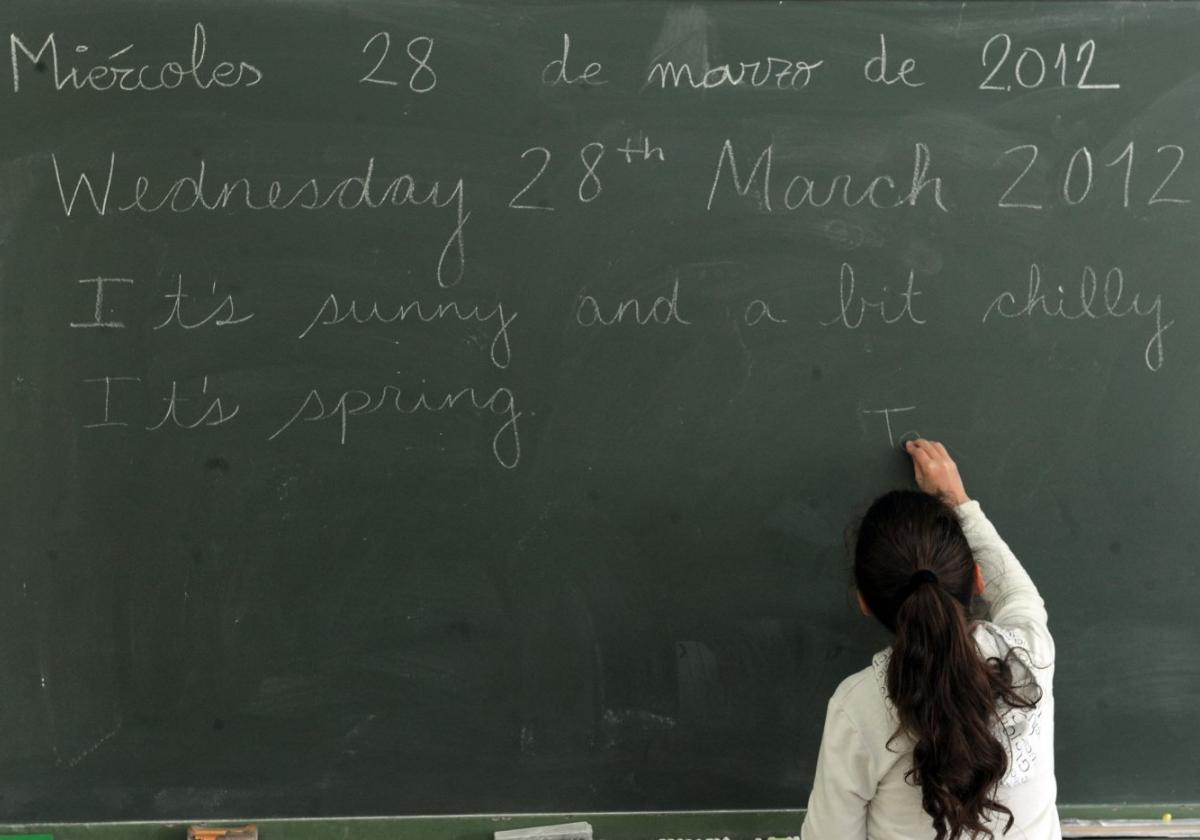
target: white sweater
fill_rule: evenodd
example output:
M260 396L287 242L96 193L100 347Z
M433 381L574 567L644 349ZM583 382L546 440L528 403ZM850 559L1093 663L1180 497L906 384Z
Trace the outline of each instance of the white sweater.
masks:
M1047 628L1047 613L1035 585L975 501L970 501L956 508L966 536L983 573L989 621L976 623L973 634L982 656L1003 656L1012 647L1023 648L1034 666L1031 672L1043 693L1035 709L1005 709L996 731L1009 753L1009 769L996 798L1013 811L1013 828L1004 836L1004 817L989 823L997 840L1059 840L1061 833L1057 812L1054 761L1054 644ZM829 702L812 792L801 834L804 840L922 840L935 837L931 817L922 809L920 788L904 780L912 765L912 741L906 736L897 737L889 751L887 744L899 725L886 691L886 672L890 649L875 655L872 665L844 680Z

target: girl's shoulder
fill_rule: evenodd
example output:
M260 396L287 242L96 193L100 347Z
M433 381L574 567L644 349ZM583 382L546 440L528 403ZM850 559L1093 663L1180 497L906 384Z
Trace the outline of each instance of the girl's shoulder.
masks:
M830 705L852 712L869 704L867 702L875 696L875 685L872 667L867 667L843 679L834 693L830 701Z
M860 734L865 745L869 747L884 745L895 733L897 720L886 691L886 659L883 660L881 683L879 665L881 657L890 656L890 649L875 654L871 665L845 678L834 693L829 704L830 710L842 713Z

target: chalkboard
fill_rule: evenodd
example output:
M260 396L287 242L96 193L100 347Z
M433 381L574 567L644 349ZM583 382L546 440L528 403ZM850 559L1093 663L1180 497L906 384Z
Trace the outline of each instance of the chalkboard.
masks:
M827 696L887 638L853 609L844 535L873 496L910 480L899 442L915 433L947 440L968 484L1043 589L1058 643L1058 776L1063 804L1192 801L1200 787L1198 578L1200 287L1195 276L1200 215L1200 3L761 3L37 2L0 7L9 60L0 64L0 525L1 820L799 808L809 793Z

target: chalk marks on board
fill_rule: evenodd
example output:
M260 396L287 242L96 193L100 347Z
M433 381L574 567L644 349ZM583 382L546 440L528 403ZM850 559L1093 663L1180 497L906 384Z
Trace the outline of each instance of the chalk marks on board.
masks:
M209 376L203 376L198 397L180 397L179 392L179 384L177 380L172 380L169 395L162 400L167 404L158 423L145 427L149 431L155 431L169 424L175 428L189 430L205 426L215 427L230 422L238 415L240 408L239 403L231 403L231 409L219 396L208 398ZM203 402L207 401L206 407L198 413L181 408L181 404L187 402ZM183 419L180 415L181 409L189 419Z
M1106 270L1102 284L1095 268L1086 264L1079 273L1078 296L1064 290L1064 284L1055 284L1043 290L1042 269L1038 263L1029 266L1028 283L1022 301L1015 292L1004 291L990 303L981 320L986 323L992 315L1005 319L1040 317L1068 321L1087 320L1135 318L1153 319L1153 332L1144 349L1143 359L1148 370L1160 371L1165 361L1164 334L1175 322L1163 320L1163 299L1160 293L1146 303L1141 292L1134 293L1131 299L1126 299L1124 271L1115 266Z
M903 207L932 206L943 212L949 212L943 197L943 178L931 175L932 157L929 147L921 141L913 145L913 167L910 176L838 174L831 177L811 177L801 174L791 175L781 193L774 175L775 143L767 144L750 165L745 156L740 170L732 139L726 138L721 146L705 209L711 211L720 196L728 196L730 188L740 198L751 197L762 211L771 212L780 209L794 211L806 208L844 207L851 208L863 205L879 209L893 209ZM744 181L739 173L746 173Z
M496 462L506 469L514 469L520 461L521 446L516 392L510 388L451 387L440 393L426 388L423 379L419 389L403 389L390 384L369 390L352 388L333 393L314 387L288 409L292 413L267 438L274 441L299 422L333 421L338 428L337 443L347 444L351 419L379 413L447 415L455 408L502 419L492 434L491 447ZM140 376L107 374L79 380L103 398L80 423L85 430L139 427L147 432L194 431L228 425L241 415L241 401L221 392L214 378L206 375L191 380L171 379L158 401L162 406L149 422L134 423L130 410L146 404L146 390L157 387ZM395 304L344 298L330 292L296 338L304 341L314 330L348 326L380 328L412 321L425 325L446 321L490 328L489 360L495 368L506 370L512 358L511 328L518 315L499 301L490 305L468 304L457 301L435 302L417 299ZM215 279L209 287L210 300L190 290L181 271L173 277L172 290L161 296L168 304L166 314L147 326L150 334L172 329L184 334L245 326L258 314L239 309L235 294L222 294ZM69 321L67 327L124 330L142 325L126 324L105 294L109 286L124 288L136 284L133 278L92 277L77 281L88 289L91 320ZM259 415L270 412L269 405L256 407Z
M917 274L915 270L909 270L906 278L898 289L890 292L888 283L881 284L878 292L865 293L859 284L853 265L844 261L838 269L836 314L814 322L821 327L839 327L849 330L857 330L866 325L880 325L887 327L903 323L919 326L927 324L927 319L917 314L916 298L924 294L916 288ZM766 324L785 325L790 320L778 305L761 298L753 298L746 304L740 321L747 326Z
M609 327L621 324L632 324L640 326L676 324L689 327L693 322L680 315L679 292L679 279L674 279L670 294L657 296L652 302L645 304L637 298L628 298L613 304L603 305L594 295L584 294L578 298L574 321L581 327Z
M276 440L298 423L332 421L337 430L337 444L347 444L352 419L384 412L408 416L420 414L443 415L456 410L499 418L501 422L492 432L491 449L496 462L505 469L516 469L521 457L520 419L525 413L517 409L516 392L505 385L490 389L473 386L455 387L439 391L428 388L423 379L419 388L403 389L390 383L372 389L354 388L325 390L315 387L308 389L290 415L268 435L267 440ZM179 380L172 380L168 392L160 399L164 406L156 422L141 427L148 432L170 429L189 431L226 425L239 416L240 402L210 391L210 376L202 376L198 389L189 395ZM128 389L144 381L141 377L108 375L82 379L81 384L102 387L103 400L99 417L81 425L87 430L131 426L127 413ZM114 392L119 389L122 403L118 411Z
M54 90L135 92L171 91L185 86L201 90L257 87L265 77L258 65L244 58L210 63L207 27L200 21L193 24L188 59L148 63L137 61L135 41L111 50L81 43L71 47L77 63L64 62L57 33L51 32L41 39L13 32L9 34L13 92L21 93L23 70L29 87L30 70L40 71L48 66ZM764 56L715 64L709 61L706 14L702 12L678 31L682 18L669 16L659 44L643 75L641 89L704 91L720 88L770 89L798 91L808 89L826 63L824 58ZM1052 86L1089 91L1120 90L1120 82L1097 81L1092 74L1098 48L1095 38L1073 43L1060 42L1054 52L1016 44L1007 32L993 34L981 47L980 64L986 74L976 87L981 91L1018 92ZM372 66L358 79L358 83L405 88L420 95L435 90L439 76L432 62L435 38L421 33L406 40L402 59L392 57L392 32L380 29L366 38L360 52ZM577 72L571 71L571 34L563 32L560 53L542 68L540 78L544 86L602 86L602 61L576 62ZM918 61L909 55L889 65L886 33L879 33L879 47L863 64L863 78L869 83L918 88L926 84L911 77ZM99 62L88 61L90 54L100 54Z
M866 62L863 69L864 77L867 81L888 86L899 84L911 88L924 87L925 82L909 78L910 74L914 73L917 67L916 59L907 56L898 62L899 66L893 73L889 73L889 59L887 51L887 42L885 33L879 33L880 47L878 53Z
M1175 322L1165 318L1163 296L1139 292L1129 295L1123 270L1119 267L1108 268L1102 279L1092 266L1083 266L1076 287L1066 290L1063 284L1044 284L1041 264L1029 265L1028 284L1023 292L1004 290L990 300L980 319L983 324L995 319L1046 318L1059 321L1145 319L1151 322L1153 330L1143 350L1143 360L1149 371L1160 371L1165 361L1165 333ZM816 311L799 320L782 305L757 296L746 301L739 315L730 313L736 324L753 327L793 325L793 329L815 326L848 330L924 327L929 321L917 271L909 269L899 284L873 283L870 290L864 288L852 263L843 261L837 270L836 301L833 314L818 318ZM675 279L668 293L653 297L626 297L614 301L592 294L581 294L576 300L574 322L583 328L666 325L693 326L705 313L684 315L680 299L680 281Z
M1028 282L1023 291L1004 290L991 299L981 317L981 322L1042 318L1059 321L1142 320L1149 322L1152 330L1144 346L1142 357L1146 368L1155 373L1165 364L1165 334L1176 322L1165 317L1163 295L1141 291L1130 294L1123 269L1113 265L1102 273L1090 265L1082 266L1077 281L1070 283L1044 283L1042 265L1033 262L1028 268ZM863 293L851 262L842 262L838 274L836 314L818 322L821 326L857 330L868 325L887 327L900 324L922 326L928 323L924 310L919 309L917 298L924 294L917 287L917 273L910 269L904 283L889 293L887 284L883 285L880 293ZM766 324L785 325L790 319L777 305L755 297L747 303L740 319L747 326Z
M488 393L471 386L440 392L427 392L423 381L420 390L411 391L390 384L369 390L354 388L332 393L327 401L318 387L310 389L292 415L267 438L272 441L284 434L297 422L319 422L333 420L338 428L338 440L343 446L347 441L350 419L374 414L382 411L409 416L421 413L438 414L451 411L457 408L472 410L478 414L490 414L503 420L492 436L492 451L496 462L506 469L516 469L521 459L521 444L518 423L524 413L516 409L516 396L510 388L501 386Z
M914 143L910 175L843 172L819 177L792 173L785 183L777 172L777 148L773 142L755 152L739 154L732 139L724 139L704 206L709 212L727 200L750 199L759 210L766 212L851 208L890 209L925 206L949 213L943 176L934 174L931 148L923 142ZM1061 179L1053 183L1052 195L1066 207L1104 203L1109 206L1118 200L1123 208L1191 204L1193 198L1181 193L1176 177L1185 162L1186 148L1176 143L1162 143L1152 147L1154 152L1140 151L1131 139L1113 158L1105 160L1085 144L1066 154ZM994 166L1012 171L999 191L994 205L1006 209L1046 210L1045 188L1031 176L1042 157L1039 145L1024 142L1001 151Z
M211 304L201 304L207 314L197 319L195 312L196 304L184 304L184 300L197 300L197 296L184 292L183 274L177 272L175 290L162 295L164 299L172 302L168 314L150 329L156 332L173 324L184 330L194 330L211 324L217 327L234 326L245 323L254 317L254 313L238 315L233 294L226 294L215 307L209 308ZM111 314L112 304L106 306L105 289L108 284L133 285L137 282L132 278L91 277L78 280L78 284L95 286L91 294L93 306L92 321L70 321L69 327L75 329L93 328L114 329L126 329L126 324ZM217 283L215 279L211 285L212 297L217 297Z
M803 90L813 81L814 74L824 63L823 59L813 62L770 56L753 60L707 66L694 72L690 63L667 60L654 62L648 70L643 88L705 90L723 87L744 87L780 90Z
M100 174L81 169L65 177L73 186L68 197L62 166L56 153L49 155L62 209L66 218L89 207L98 216L137 211L143 214L225 212L234 210L263 211L342 211L394 209L400 208L427 211L449 211L451 228L442 245L436 265L437 284L444 288L460 284L467 264L463 232L471 214L466 208L464 179L422 181L407 172L387 179L376 176L376 158L370 155L359 174L336 178L314 175L285 179L245 175L220 181L209 176L206 161L201 158L195 175L185 175L162 183L140 174L118 188L119 199L113 193L118 166L118 156L114 150ZM83 192L88 200L80 201Z
M917 325L924 325L927 321L918 317L914 310L914 298L922 293L915 290L915 271L909 271L905 287L896 295L902 303L893 302L893 306L889 309L887 297L872 301L856 289L856 280L853 267L848 263L843 262L839 271L838 295L839 313L832 318L821 322L821 326L826 327L837 325L853 330L861 327L869 312L876 312L883 324L892 325L906 320ZM885 284L883 292L888 292Z
M978 86L979 90L998 91L1027 90L1054 85L1056 79L1059 87L1083 90L1119 90L1121 85L1115 82L1096 82L1090 76L1097 49L1096 40L1086 39L1076 47L1062 42L1058 45L1052 65L1048 67L1045 53L1033 46L1024 46L1010 65L1006 66L1014 47L1012 37L1006 33L996 33L984 43L981 53L981 64L988 73Z
M511 362L512 350L509 329L519 313L507 310L502 301L488 307L460 303L456 301L434 303L417 299L398 304L381 304L378 300L360 303L357 299L341 300L333 291L327 295L317 312L297 338L303 339L316 327L327 327L348 323L360 326L371 324L389 325L414 320L427 324L448 319L466 323L477 323L495 329L489 347L490 361L498 369L506 369Z
M1173 188L1165 195L1169 184L1183 163L1186 149L1176 144L1161 144L1155 149L1154 171L1149 182L1158 184L1151 192L1146 183L1134 186L1135 141L1129 141L1118 156L1102 164L1104 168L1114 168L1117 173L1123 169L1121 203L1125 209L1134 206L1152 206L1156 204L1190 204L1192 199L1178 196ZM1080 206L1092 196L1096 178L1096 166L1091 148L1082 146L1074 150L1067 163L1061 183L1055 191L1066 207ZM997 207L1041 210L1045 208L1043 201L1035 200L1028 185L1021 185L1039 159L1039 147L1035 144L1020 144L1005 150L997 161L997 165L1010 156L1016 160L1025 159L1021 171L1003 192L997 202Z
M125 383L140 382L142 378L131 376L105 376L82 379L83 384L103 384L103 411L102 418L99 422L84 423L82 428L89 429L111 427L122 427L130 425L127 421L113 419L112 410L112 399L113 383Z
M893 415L905 414L914 410L918 407L910 404L909 406L891 407L872 409L862 409L861 413L865 415L882 415L886 430L890 447L895 447L906 440L920 437L919 432L914 430L901 432L894 431L892 423Z
M94 285L94 302L93 317L91 321L70 321L69 326L74 329L87 328L116 329L125 329L125 323L107 315L104 299L105 286L110 283L121 285L132 285L135 281L131 278L92 277L81 279L77 283L84 285Z
M47 57L54 90L136 92L169 91L184 87L202 91L257 86L265 76L255 64L245 60L224 60L206 67L208 47L207 30L202 22L196 22L193 27L189 61L172 60L159 64L142 64L136 61L133 41L109 53L97 63L87 61L92 45L78 44L72 48L82 66L64 65L60 58L57 34L51 31L42 41L35 52L18 33L10 33L10 53L13 93L21 93L22 71L35 71L29 78L36 79L47 65Z
M234 420L240 412L240 403L209 392L209 375L201 378L198 392L187 395L181 392L180 380L172 378L168 393L160 399L165 405L157 421L143 427L145 431L154 432L164 429L193 430L224 425ZM200 304L204 314L197 317L194 303L185 305L186 300L195 300L196 296L185 292L183 273L177 273L174 291L162 296L172 304L167 315L149 329L154 332L174 327L188 332L210 326L214 328L238 326L252 320L254 313L238 315L233 294L225 295L214 307L210 302ZM103 401L99 419L92 415L81 426L88 430L131 426L127 413L128 389L144 380L136 375L109 375L83 378L82 384L103 387ZM105 290L107 285L134 286L136 279L95 277L78 280L80 284L93 285L93 321L69 322L70 329L85 328L128 329L126 323L116 318L105 302ZM114 390L120 390L120 411L114 410ZM217 296L217 282L213 281L211 288L213 296Z
M570 34L564 32L562 38L562 52L560 57L549 62L542 70L541 79L543 84L552 87L562 84L568 86L579 84L586 86L599 86L607 84L606 80L598 78L603 69L602 63L595 61L587 63L581 72L575 75L568 71L571 47Z
M660 162L666 161L663 148L652 144L648 136L642 135L635 139L640 142L640 146L634 146L635 138L626 138L624 145L615 151L623 155L626 163L632 163L638 160L645 161L656 160Z
M163 295L165 299L172 301L171 312L160 322L151 328L156 331L163 329L173 324L184 330L194 330L212 323L215 327L234 326L247 322L254 317L254 313L247 313L239 317L236 310L236 304L232 294L227 295L212 309L205 308L208 314L198 319L189 319L184 312L185 306L184 301L195 297L184 292L183 273L178 273L175 291ZM217 294L217 280L212 280L211 293L214 298ZM186 306L194 309L193 303Z
M172 380L168 392L160 399L165 405L157 422L142 427L145 431L154 432L167 428L191 431L205 427L221 426L234 420L240 412L240 403L209 392L209 376L202 376L198 392L189 397L181 395L180 380ZM143 383L142 377L108 375L80 380L81 384L103 386L103 402L100 418L81 424L85 430L129 426L127 402L145 402L141 399L133 400L129 396L130 383ZM120 391L120 411L114 407L114 391Z
M764 299L754 298L746 306L743 313L743 322L748 326L756 326L764 322L775 324L787 324L787 319L775 315L770 306Z
M681 60L680 56L664 61L662 52L654 58L648 67L642 89L675 90L710 90L718 88L736 88L801 91L807 89L814 81L818 70L826 65L825 59L799 59L768 56L751 60L713 64L708 61L708 45L701 28L694 31L700 48L698 59ZM867 82L889 86L896 84L909 88L923 87L926 83L910 77L917 69L917 59L907 56L889 65L886 34L879 33L879 51L868 58L863 66L863 77Z
M665 61L661 51L651 60L641 90L709 90L719 88L738 88L788 90L805 90L814 82L817 70L825 65L825 59L799 59L770 56L750 60L711 64L705 28L702 20L699 26L692 25L683 40L690 41L682 51L691 54L686 58L678 54ZM1030 46L1015 45L1010 34L1001 32L993 35L981 46L980 63L986 74L976 87L981 91L1020 92L1053 86L1088 91L1112 91L1121 89L1120 82L1100 81L1092 74L1097 52L1096 39L1086 39L1077 44L1061 42L1053 52ZM915 78L917 59L910 56L889 59L886 33L879 33L879 49L862 64L863 79L869 83L914 88L924 87L926 83Z
M437 75L430 63L434 46L434 38L424 35L418 35L408 41L404 51L413 66L406 84L409 90L419 94L430 93L437 85ZM364 56L377 48L380 52L379 58L371 69L359 79L360 83L396 86L402 84L397 80L376 75L388 60L388 55L391 48L391 34L387 31L380 31L375 33L367 40L362 49Z
M791 292L751 288L721 305L745 351L743 325L770 344L804 332L842 350L882 332L898 334L950 316L936 302L963 292L927 282L943 269L941 253L926 261L884 253L911 220L936 230L946 214L982 211L1009 219L1026 212L1065 209L1077 215L1113 206L1173 214L1193 201L1185 147L1166 138L1074 139L1063 150L1036 129L966 156L956 139L926 128L904 135L905 119L880 129L889 140L874 147L851 134L788 148L781 123L762 130L748 120L704 133L670 120L633 125L610 115L566 132L546 121L528 120L490 160L465 162L471 173L502 167L492 189L471 188L497 211L524 210L522 234L591 234L595 227L559 227L569 212L599 217L620 198L654 202L656 191L680 191L681 200L660 205L705 237L734 214L793 213L840 253L804 260L809 276L786 278ZM119 215L186 214L189 218L242 213L380 212L403 233L416 217L435 226L430 238L423 224L413 246L439 250L434 275L439 289L457 288L466 277L468 205L465 179L437 171L415 174L362 150L341 171L255 172L199 159L163 177L149 161L107 142L91 153L50 149L44 195L69 220ZM440 388L391 384L389 369L278 383L280 404L251 405L261 394L235 393L214 375L152 379L140 369L86 370L84 429L131 427L141 432L204 431L259 416L269 440L302 438L305 424L321 424L328 446L351 445L351 428L388 429L400 417L482 416L497 465L515 470L521 457L518 401L516 388L458 373ZM807 100L844 68L847 50L820 56L820 46L789 52L762 45L723 61L709 12L694 6L669 10L662 34L645 58L621 69L585 42L586 33L554 32L525 80L562 107L575 96L610 102L615 88L659 102L687 99L697 108L749 91L764 91L763 102ZM101 50L54 32L10 33L11 89L25 100L44 94L62 103L60 92L208 91L205 102L228 88L254 88L268 78L252 56L233 55L199 21L192 27L190 60L139 62L140 45L122 42ZM354 296L330 284L283 330L310 362L337 344L413 332L462 333L487 356L476 376L509 372L520 321L511 299L487 292L475 301L456 291L454 300L374 291ZM252 311L211 277L199 283L177 271L152 318L135 325L126 305L143 286L113 268L76 281L87 296L64 320L79 346L157 336L198 346L216 332L256 331L273 313ZM1128 292L1122 268L1082 269L1077 285L1044 282L1052 271L1034 262L1024 291L999 285L982 293L984 329L995 331L1011 320L1043 320L1047 330L1066 329L1061 322L1122 321L1153 325L1142 355L1150 372L1164 367L1167 320L1162 295ZM680 262L665 258L650 290L606 292L601 281L555 298L575 340L638 340L635 336L666 336L665 341L703 342L714 298L671 276ZM1033 48L1001 32L975 44L964 82L973 98L996 102L996 91L1120 90L1094 39ZM354 39L341 76L358 95L380 98L411 93L435 102L457 80L445 61L452 51L428 34L370 27ZM873 97L930 105L943 75L925 77L899 35L871 29L847 77ZM896 417L909 417L915 405L860 408L863 415L882 416L890 446L897 444ZM620 172L636 173L645 195L619 196ZM989 183L980 187L968 165L994 159ZM866 106L853 105L851 130L870 115ZM289 78L274 71L256 94ZM923 230L917 235L941 242L941 231ZM153 407L135 422L134 408ZM995 269L1009 278L1012 264Z
M606 144L599 141L593 141L580 146L578 156L583 171L577 184L576 197L580 204L589 204L599 198L603 191L604 186L599 173L599 167L606 154ZM539 161L537 172L508 200L507 207L518 210L552 211L556 208L544 198L531 205L525 197L547 171L553 157L553 152L545 146L531 146L520 154L521 161L532 155L535 161ZM664 162L666 158L662 147L653 145L647 136L640 135L636 138L626 137L625 143L615 151L623 156L625 164ZM634 145L639 140L641 145Z
M714 51L709 41L713 26L712 16L704 7L694 5L671 8L666 11L662 28L650 50L647 68L642 76L641 91L704 91L721 88L788 91L806 89L814 79L816 71L825 64L823 58L815 60L756 55L749 60L713 64L709 59Z

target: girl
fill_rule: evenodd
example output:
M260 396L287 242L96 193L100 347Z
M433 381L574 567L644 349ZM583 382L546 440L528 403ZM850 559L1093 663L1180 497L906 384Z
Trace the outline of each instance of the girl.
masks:
M964 840L979 837L1055 840L1061 837L1056 807L1053 743L1053 697L1054 649L1044 605L1032 581L975 502L968 499L956 466L940 443L918 440L906 443L920 491L896 491L878 498L867 512L856 539L854 570L860 608L880 621L894 636L892 646L874 657L871 666L843 681L830 701L802 838L806 840ZM981 595L991 620L971 623L967 610L973 593Z

